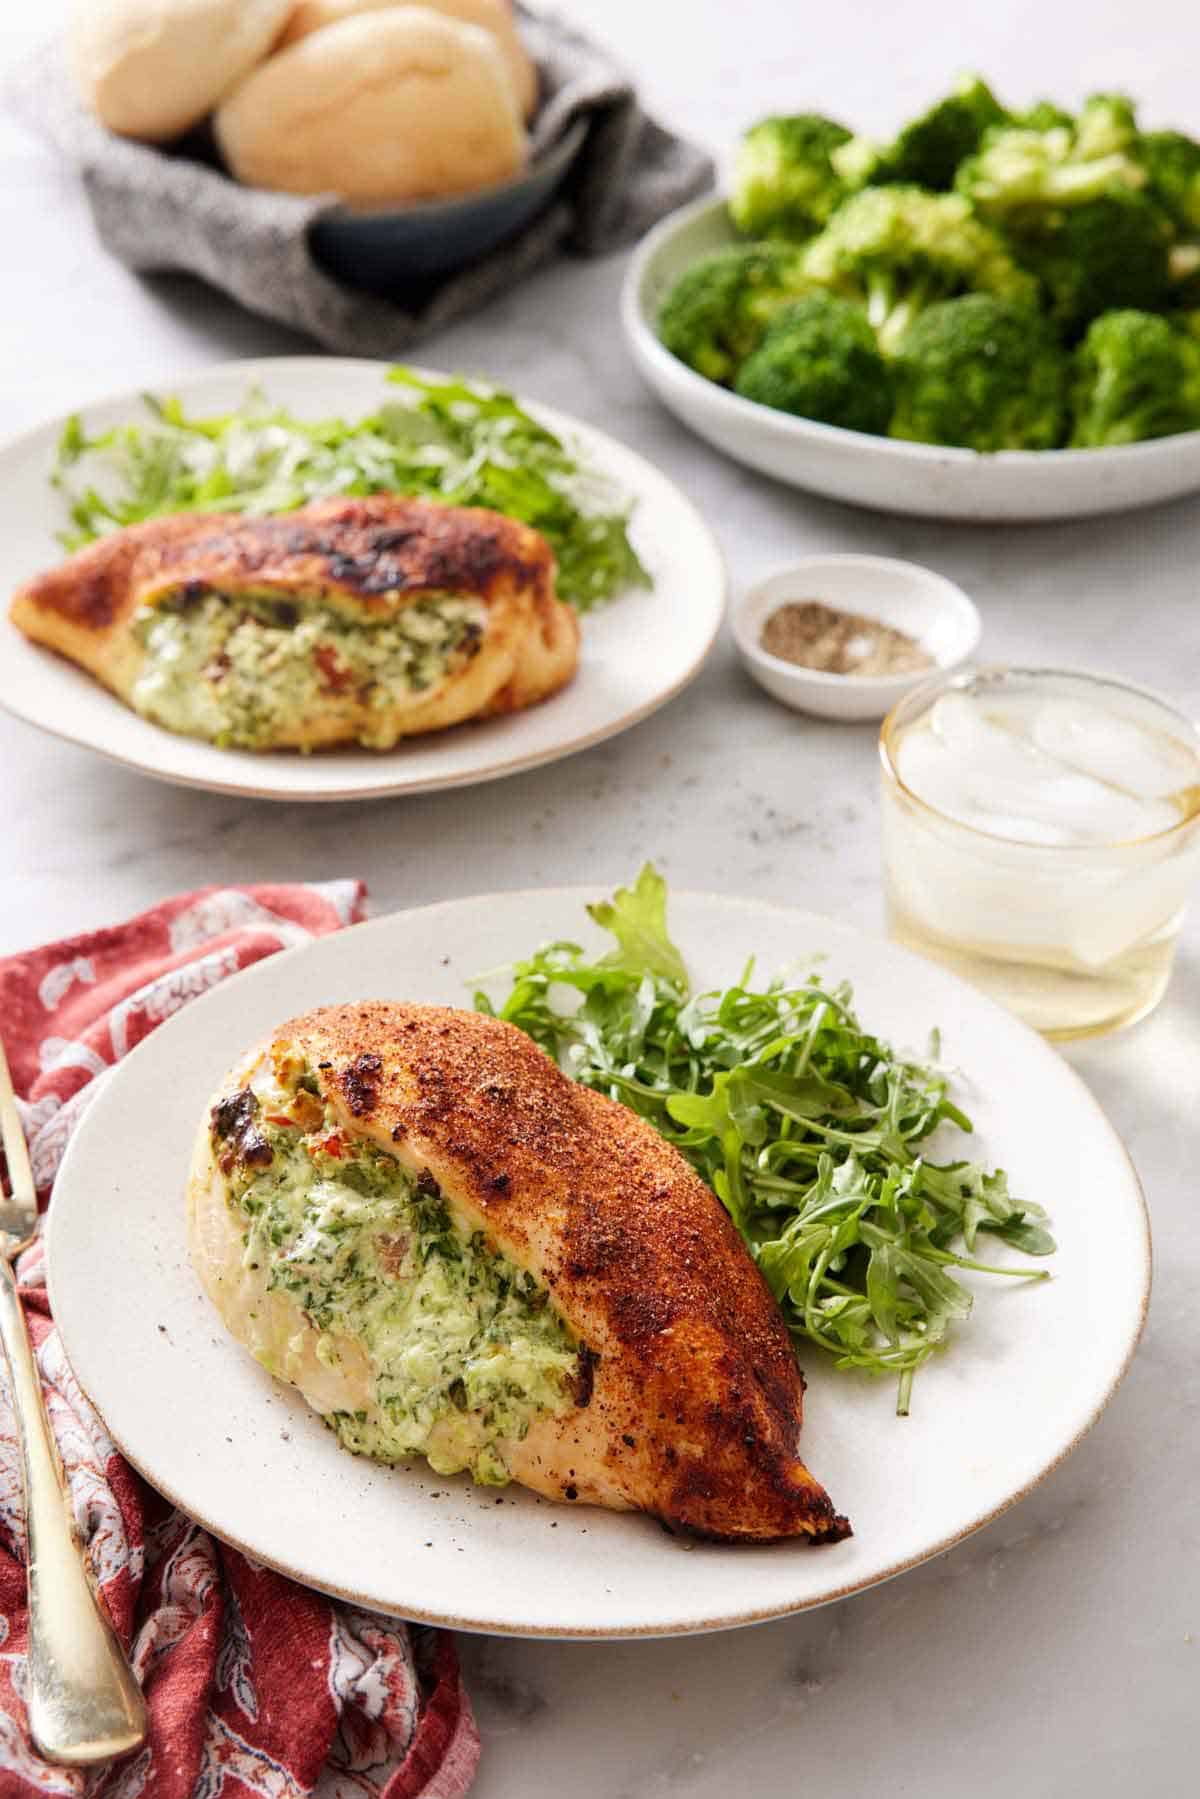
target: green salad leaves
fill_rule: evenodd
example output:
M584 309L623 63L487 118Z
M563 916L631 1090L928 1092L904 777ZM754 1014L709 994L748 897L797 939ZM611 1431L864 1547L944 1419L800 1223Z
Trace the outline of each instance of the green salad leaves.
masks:
M495 509L541 531L558 560L558 593L581 613L628 587L652 585L628 536L629 513L601 475L578 462L567 445L502 391L456 379L429 379L398 365L387 378L403 391L360 420L302 420L253 391L237 410L217 416L190 416L177 398L144 396L147 420L89 435L77 414L69 420L61 437L51 478L67 499L72 529L60 535L66 548L76 549L108 531L164 515L192 511L280 513L320 497L391 492Z
M1049 1276L1025 1263L993 1266L976 1253L982 1236L1038 1258L1055 1250L1041 1207L1011 1197L1004 1173L970 1160L929 1161L921 1148L939 1126L972 1127L951 1099L945 1073L897 1054L859 1023L848 986L810 976L794 985L779 977L755 988L751 962L738 983L722 992L692 993L683 959L667 933L665 881L647 864L632 887L587 910L617 940L613 952L596 959L571 942L550 943L511 969L512 987L497 1015L526 1031L574 1078L631 1107L674 1144L720 1197L782 1309L793 1335L832 1352L838 1365L898 1376L898 1413L907 1414L914 1373L972 1310L972 1293L955 1275L960 1269L1037 1280ZM476 1008L497 1012L481 991Z

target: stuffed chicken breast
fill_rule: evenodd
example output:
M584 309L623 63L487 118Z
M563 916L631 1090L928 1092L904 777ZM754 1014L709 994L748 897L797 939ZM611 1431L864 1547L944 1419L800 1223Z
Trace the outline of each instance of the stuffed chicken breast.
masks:
M480 1482L519 1481L549 1498L648 1511L671 1526L726 1540L840 1539L849 1529L798 1456L803 1385L780 1313L719 1202L671 1146L625 1107L573 1083L517 1028L471 1012L406 1004L366 1003L319 1010L290 1022L238 1066L218 1092L198 1136L189 1189L189 1237L196 1269L228 1328L275 1376L295 1384L350 1450L393 1462L422 1454L440 1474L467 1470Z
M577 665L578 629L574 614L555 596L553 555L540 533L496 513L383 494L360 499L327 499L288 514L260 518L184 514L125 528L101 539L17 590L10 615L24 634L78 663L143 716L172 731L237 748L314 750L349 744L388 750L403 737L529 706L566 684Z

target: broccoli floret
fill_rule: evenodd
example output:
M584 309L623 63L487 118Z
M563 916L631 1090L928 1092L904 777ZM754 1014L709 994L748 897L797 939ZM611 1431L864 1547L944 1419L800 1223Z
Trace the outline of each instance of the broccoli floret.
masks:
M1163 213L1143 194L1118 188L1088 203L1032 213L1010 221L1008 240L1016 258L1042 281L1049 313L1067 337L1076 336L1093 318L1106 311L1125 308L1152 310L1170 303L1170 226Z
M1096 319L1076 353L1073 395L1074 426L1070 442L1075 446L1097 447L1129 443L1200 428L1200 341L1173 327L1163 316L1128 309L1111 311Z
M881 153L881 146L866 136L855 135L831 153L831 164L837 177L841 179L848 194L859 191L874 180Z
M1065 430L1069 361L1046 322L1026 307L986 294L974 294L932 305L907 329L895 364L896 406L891 428L892 436L918 441L963 446L987 452L1009 449L1043 450L1060 444Z
M952 188L957 166L977 149L986 130L1003 122L1007 114L979 76L963 76L952 93L902 129L890 145L878 146L859 136L833 152L833 166L849 187L897 183L919 185L936 191Z
M804 254L804 269L813 283L864 303L884 354L891 354L907 326L928 304L969 291L985 291L1032 306L1036 304L1037 283L1014 262L997 236L972 216L968 204L958 195L929 193L913 187L868 188L846 202Z
M1079 159L1090 160L1133 149L1139 137L1134 104L1127 96L1119 94L1095 94L1086 100L1074 124L1074 153Z
M840 124L815 114L765 118L746 132L741 141L735 162L729 212L738 231L756 238L781 237L802 242L820 229L849 191L831 167L830 155L852 135Z
M1169 311L1180 309L1187 311L1200 307L1200 241L1181 241L1171 245L1168 252L1168 271L1169 283L1163 305Z
M1149 192L1182 233L1200 232L1200 143L1174 130L1143 134L1139 141L1138 157L1148 176Z
M986 217L999 222L1032 210L1083 205L1116 189L1137 189L1145 186L1148 176L1133 152L1132 113L1127 122L1117 100L1099 96L1086 103L1074 125L1055 124L1041 130L1017 125L998 127L987 133L977 154L966 160L958 170L954 187Z
M668 350L708 379L729 383L743 359L756 348L774 312L806 290L800 250L783 242L764 242L739 246L709 254L684 272L669 291L658 316L658 336Z
M1055 103L1048 100L1041 100L1025 111L1011 114L1008 122L1015 127L1041 133L1054 128L1063 128L1074 131L1075 119Z
M1096 95L1087 101L1072 125L1053 125L1046 129L1006 128L987 133L979 154L960 167L955 189L1003 232L1016 260L1042 281L1050 314L1067 335L1075 334L1102 311L1125 307L1152 309L1166 303L1171 224L1147 190L1147 170L1142 166L1133 108L1123 96Z
M734 387L741 396L767 406L844 428L881 435L886 434L892 406L891 374L879 351L866 316L855 303L820 292L789 304L775 316L759 348L743 364Z

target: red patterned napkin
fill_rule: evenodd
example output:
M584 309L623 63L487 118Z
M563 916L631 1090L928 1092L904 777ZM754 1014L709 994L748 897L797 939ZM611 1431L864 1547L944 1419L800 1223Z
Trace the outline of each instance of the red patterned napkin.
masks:
M250 1794L295 1799L458 1799L471 1785L478 1759L478 1738L450 1636L329 1601L220 1544L143 1483L124 1462L71 1374L48 1308L40 1240L21 1257L17 1268L50 1415L70 1482L72 1500L105 1601L149 1700L150 1732L144 1748L96 1777L49 1765L30 1747L22 1692L27 1621L20 1477L6 1390L0 1386L0 1799L69 1794L72 1799L234 1799ZM119 926L0 961L0 1027L9 1056L39 1191L48 1194L69 1135L111 1065L190 999L266 955L361 920L366 894L360 882L210 889L177 897Z

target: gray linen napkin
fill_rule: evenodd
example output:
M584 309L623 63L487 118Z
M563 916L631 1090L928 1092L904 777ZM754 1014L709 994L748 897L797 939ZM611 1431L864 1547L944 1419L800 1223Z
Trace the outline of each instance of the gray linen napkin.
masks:
M294 197L241 186L210 164L117 137L99 124L78 102L58 44L45 46L19 70L7 93L17 115L34 133L50 140L81 174L101 242L117 258L136 271L183 270L203 278L257 313L308 333L330 350L385 357L478 307L560 251L596 256L633 241L660 217L711 185L712 163L703 152L662 128L641 110L630 78L600 46L558 18L520 8L523 38L540 71L541 99L532 134L534 155L554 141L575 117L588 119L587 135L562 196L526 229L482 260L434 284L386 299L341 286L317 264L310 249L309 227L335 204L329 197Z

